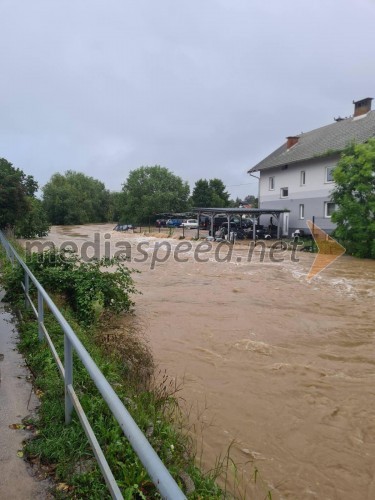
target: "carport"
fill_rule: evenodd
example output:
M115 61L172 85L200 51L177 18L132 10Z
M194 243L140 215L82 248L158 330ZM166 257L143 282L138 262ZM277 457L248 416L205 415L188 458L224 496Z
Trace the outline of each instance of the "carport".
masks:
M228 221L228 232L230 226L231 218L234 216L238 216L242 222L242 216L246 215L250 216L253 224L253 240L256 240L256 220L262 215L269 215L275 218L277 223L277 238L280 239L281 231L281 214L289 211L289 210L267 209L269 210L254 208L214 208L196 207L191 210L197 215L198 223L198 231L197 236L199 239L200 225L200 218L202 215L210 217L211 223L211 235L214 236L214 219L216 215L222 214L226 216Z

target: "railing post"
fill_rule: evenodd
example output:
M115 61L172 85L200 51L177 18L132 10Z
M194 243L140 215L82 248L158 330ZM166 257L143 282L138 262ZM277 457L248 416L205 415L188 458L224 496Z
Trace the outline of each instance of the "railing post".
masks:
M29 276L26 270L25 271L24 277L25 293L25 307L27 310L30 306L28 298L29 292Z
M39 289L38 292L38 336L40 341L42 341L44 337L42 326L44 322L44 303L42 294Z
M73 354L72 345L66 333L64 333L64 364L65 376L64 380L65 390L65 424L70 424L72 415L73 405L68 390L68 385L73 385Z

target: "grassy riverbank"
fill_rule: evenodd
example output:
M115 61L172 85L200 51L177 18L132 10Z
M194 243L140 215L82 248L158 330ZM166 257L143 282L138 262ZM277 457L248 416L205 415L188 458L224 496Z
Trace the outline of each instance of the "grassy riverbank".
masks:
M102 273L98 267L86 268L84 273L79 271L82 266L51 265L50 258L49 263L36 260L30 264L34 273L52 295L54 300L88 351L180 486L190 498L223 498L224 494L215 483L216 474L203 474L194 464L194 445L186 430L184 419L179 409L177 388L166 374L155 374L151 353L141 336L122 327L117 318L121 310L131 309L131 294L135 292L130 274L123 268L117 278L126 280L128 287L128 302L108 276L113 273ZM36 320L30 309L26 309L19 281L22 275L17 267L12 269L1 252L2 282L7 291L7 298L22 315L19 327L21 337L19 345L34 379L34 386L41 403L38 418L26 423L34 427L34 438L25 444L25 455L29 461L54 478L56 485L55 496L61 497L101 499L110 497L85 435L75 414L71 426L64 425L64 387L51 353L46 342L39 342ZM83 407L125 498L158 498L158 493L117 423L112 416L81 363L76 360L74 374L74 385ZM52 316L46 311L44 321L59 354L63 359L63 337L61 329ZM94 273L96 286L87 287L90 272Z

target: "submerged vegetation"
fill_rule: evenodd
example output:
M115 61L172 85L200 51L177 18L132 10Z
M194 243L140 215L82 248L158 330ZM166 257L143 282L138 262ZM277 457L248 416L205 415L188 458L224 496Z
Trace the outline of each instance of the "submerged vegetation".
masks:
M182 489L189 498L223 498L223 493L215 482L218 470L204 475L194 463L194 445L185 425L177 395L179 388L166 374L156 374L148 345L141 336L119 320L119 313L129 311L132 306L131 295L136 292L130 272L122 262L112 260L81 262L76 255L55 250L30 256L28 264L35 275L51 295L100 369L117 393L140 428ZM33 439L26 442L24 452L30 462L44 468L56 481L55 496L62 497L100 499L109 498L109 494L86 437L75 413L71 425L64 425L64 387L47 343L38 341L38 328L30 309L26 309L20 283L23 274L18 266L12 267L1 253L2 281L7 291L7 299L23 313L19 327L21 338L19 345L33 376L35 391L39 396L41 404L38 417L28 420L27 425L35 430ZM125 499L159 498L158 492L81 363L77 359L74 365L75 389ZM63 357L63 337L61 329L54 318L46 310L44 321L59 355ZM29 292L36 300L32 287Z

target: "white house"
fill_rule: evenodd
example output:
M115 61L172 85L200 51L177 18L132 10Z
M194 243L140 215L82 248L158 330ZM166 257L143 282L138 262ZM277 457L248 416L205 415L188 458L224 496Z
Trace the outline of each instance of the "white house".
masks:
M372 98L367 98L354 102L354 116L347 118L337 118L334 123L296 136L289 136L285 143L248 171L249 174L260 171L259 192L260 209L289 209L289 213L284 214L283 225L283 234L287 235L297 229L306 229L306 220L315 220L316 224L327 232L331 232L335 226L331 221L331 215L335 208L330 196L334 184L332 173L340 157L341 152L352 142L363 143L375 135L375 111L371 111L371 104Z

